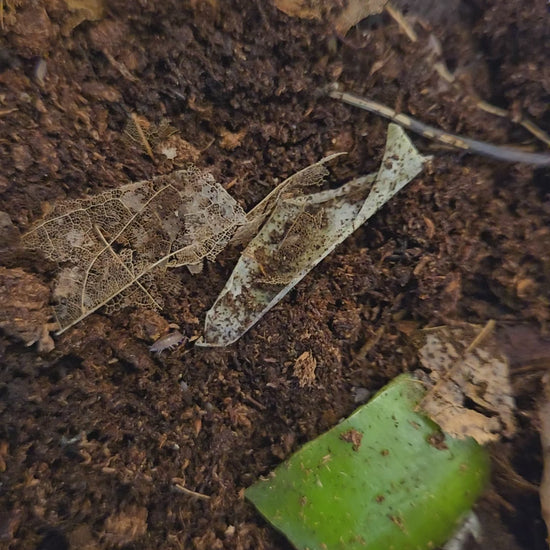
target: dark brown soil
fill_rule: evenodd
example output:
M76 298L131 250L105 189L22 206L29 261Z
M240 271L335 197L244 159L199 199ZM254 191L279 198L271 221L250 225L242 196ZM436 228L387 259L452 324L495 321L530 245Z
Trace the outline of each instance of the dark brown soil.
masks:
M195 349L191 344L157 357L147 351L155 336L173 322L191 339L200 334L204 317L231 271L239 251L227 251L199 275L177 270L183 290L165 296L166 307L160 314L136 309L108 316L100 311L56 339L49 354L24 345L40 338L55 268L18 247L18 236L57 199L75 198L177 169L178 162L154 160L122 136L131 112L156 124L166 118L183 139L202 152L196 164L211 171L248 210L285 177L336 150L351 153L332 170L337 181L375 170L381 158L387 123L375 116L318 96L318 89L334 81L449 131L498 143L545 148L518 124L477 110L475 96L529 118L550 132L550 20L546 0L462 0L432 12L432 2L400 2L415 21L420 40L413 44L388 15L371 16L340 38L327 22L294 20L262 0L110 1L104 14L74 27L78 15L61 0L3 0L3 29L0 34L0 259L4 267L0 343L0 545L12 549L186 548L199 549L287 549L289 544L265 523L243 497L243 490L306 442L332 426L398 373L418 367L415 352L407 337L413 328L464 321L482 323L494 318L507 329L506 340L512 352L520 434L496 447L495 481L482 506L489 525L504 538L499 548L543 549L546 534L536 493L542 466L535 411L543 369L550 355L540 339L548 332L550 317L550 172L500 163L439 148L417 137L418 148L434 155L433 170L418 177L370 222L334 252L237 344L222 350ZM444 60L458 78L450 87L434 72L429 39L431 32L441 41ZM316 380L310 387L301 387L291 368L304 351L317 360ZM206 500L181 491L180 486L211 497Z

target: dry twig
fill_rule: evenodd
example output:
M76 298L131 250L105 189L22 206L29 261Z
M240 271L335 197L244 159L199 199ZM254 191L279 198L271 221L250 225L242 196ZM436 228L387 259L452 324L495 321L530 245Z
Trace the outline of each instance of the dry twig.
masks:
M435 127L426 124L405 114L399 113L393 109L381 103L351 93L340 91L338 84L331 84L326 91L327 96L386 118L409 130L414 132L426 138L466 152L473 153L507 162L517 162L542 167L550 167L550 154L527 152L516 148L505 146L500 146L466 137L445 132Z

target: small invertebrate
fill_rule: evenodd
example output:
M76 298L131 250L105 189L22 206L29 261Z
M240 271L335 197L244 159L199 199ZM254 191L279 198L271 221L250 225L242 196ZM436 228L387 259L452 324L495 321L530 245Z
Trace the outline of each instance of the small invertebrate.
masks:
M159 339L152 344L149 349L150 353L155 353L159 355L165 350L167 349L171 351L185 342L188 338L181 333L180 331L175 331Z

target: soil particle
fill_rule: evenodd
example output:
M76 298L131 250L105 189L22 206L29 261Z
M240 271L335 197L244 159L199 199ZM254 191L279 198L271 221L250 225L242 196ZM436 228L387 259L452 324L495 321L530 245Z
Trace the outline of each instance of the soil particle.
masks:
M125 510L115 514L110 515L106 520L104 526L104 531L102 535L108 545L116 547L122 547L142 537L147 531L147 522L148 512L146 508L133 505L129 505Z
M10 42L22 57L45 56L55 42L60 29L51 21L45 8L40 5L29 2L20 8L12 15L13 25L9 25L9 36Z
M158 313L159 312L141 309L141 310L132 311L128 317L129 323L129 330L132 337L151 343L155 341L168 332L169 328L169 323Z
M51 317L51 312L48 305L51 290L33 275L25 272L21 269L7 269L0 266L0 302L2 306L0 313L0 328L8 335L18 339L28 346L39 340L44 333L44 329Z

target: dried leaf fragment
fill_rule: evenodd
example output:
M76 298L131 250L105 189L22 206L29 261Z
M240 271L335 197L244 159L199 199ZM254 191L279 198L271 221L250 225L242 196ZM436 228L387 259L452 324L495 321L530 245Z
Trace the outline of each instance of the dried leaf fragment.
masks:
M337 153L328 156L298 172L292 175L281 183L250 211L246 215L246 223L237 230L232 240L232 244L247 244L258 232L263 224L273 212L277 204L279 204L283 198L291 198L304 194L304 190L308 190L320 186L324 181L328 174L325 164L346 153Z
M430 371L430 378L435 383L420 404L420 408L424 411L448 433L456 437L472 437L480 444L498 440L502 435L509 437L515 433L514 411L515 407L510 381L508 362L492 335L487 336L475 346L471 346L483 327L474 325L467 325L459 327L440 327L423 331L419 335L419 354L422 365Z
M198 161L201 153L196 147L184 139L179 134L175 133L160 140L156 140L153 142L154 148L154 152L175 163L179 164L180 166L190 162L193 163Z
M402 129L394 124L389 124L386 148L379 172L354 179L337 189L308 193L322 182L327 172L324 164L335 156L328 157L288 178L247 214L247 221L235 235L235 239L245 243L252 235L257 234L243 252L230 278L206 317L204 339L199 345L224 346L234 342L295 286L301 279L339 244L359 227L396 193L419 173L427 159L418 153Z
M275 0L275 5L279 10L292 17L298 17L304 19L314 19L328 21L340 35L345 35L349 29L370 15L381 13L389 0L348 0L344 2L335 3L334 0Z
M62 332L106 304L112 309L131 304L159 308L161 304L157 295L165 268L198 264L205 258L213 260L229 241L238 227L245 222L244 212L232 197L210 175L195 168L190 168L148 180L130 184L85 199L64 201L56 205L47 218L35 225L21 240L28 249L40 250L46 257L60 265L54 293L56 316Z
M362 20L371 15L377 14L382 12L389 0L348 0L346 7L335 17L333 24L336 30L339 34L344 35L354 26Z
M322 19L333 3L333 0L275 0L274 2L277 9L292 17L297 17L305 19Z
M144 117L136 114L137 113L131 113L124 128L123 133L125 139L130 142L135 144L140 148L154 161L154 157L151 145L152 138L154 131L152 124Z
M103 18L104 14L104 4L103 0L65 0L69 14L69 15L63 25L62 31L65 36L69 35L72 31L75 28L85 21L97 21Z
M306 351L297 358L293 367L293 373L296 378L298 378L299 386L303 387L312 385L315 381L315 371L317 366L317 362L311 351Z
M224 128L220 129L220 146L224 149L229 151L233 150L241 145L244 138L248 134L248 130L246 127L237 132L232 132Z

